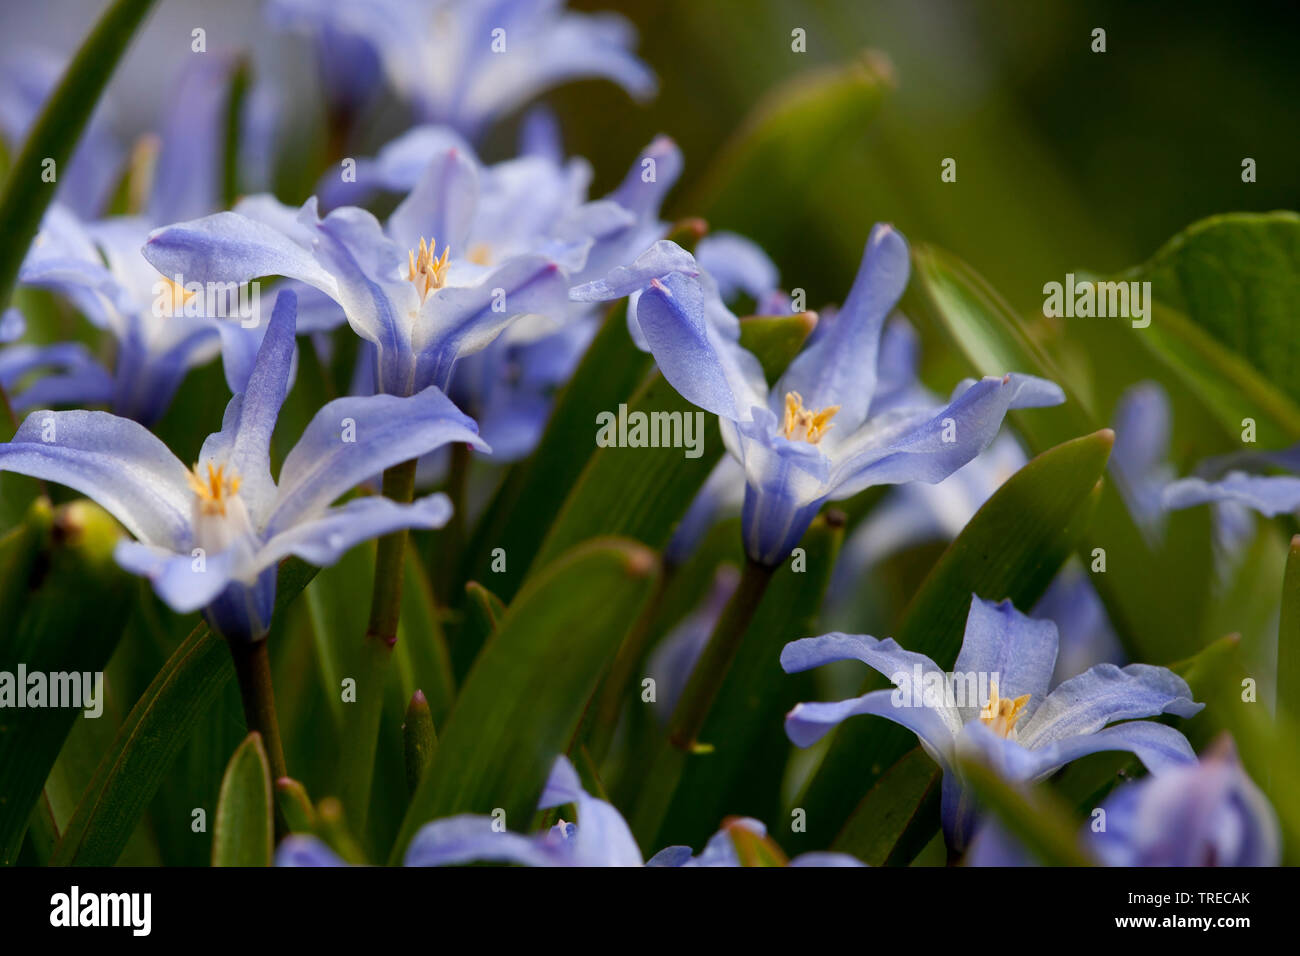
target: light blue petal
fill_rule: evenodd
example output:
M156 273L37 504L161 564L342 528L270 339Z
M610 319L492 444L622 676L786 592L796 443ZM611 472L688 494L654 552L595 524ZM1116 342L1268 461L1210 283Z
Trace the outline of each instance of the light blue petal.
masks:
M337 399L324 406L311 420L299 441L287 455L280 473L276 505L265 528L268 539L300 522L319 516L330 503L358 484L392 466L416 458L446 443L464 442L482 450L488 450L478 435L474 422L458 410L441 391L433 387L406 398L384 395Z
M236 62L233 56L214 53L191 59L171 92L171 102L160 133L161 147L155 167L148 207L149 218L155 223L172 222L200 217L221 207L222 173L232 77Z
M0 470L32 476L67 486L97 502L121 522L138 540L172 550L189 548L192 495L188 483L188 471L157 437L135 421L96 411L39 411L31 413L8 444L0 444Z
M552 845L540 840L505 830L494 830L495 822L491 816L460 815L428 823L417 832L405 854L404 865L412 867L457 865L478 862L493 862L545 867L568 865L568 855L564 844Z
M706 318L704 291L699 281L675 272L661 280L652 280L650 288L642 293L636 305L637 321L664 378L688 401L705 410L734 421L749 420L752 407L764 405L765 390L761 368L755 358L736 343L725 340Z
M645 287L651 279L662 278L673 273L680 273L693 277L698 276L700 271L695 259L691 254L670 240L659 240L639 256L629 265L620 265L601 278L575 287L570 291L570 297L575 301L588 302L613 300L629 295Z
M232 569L236 559L235 552L229 550L215 555L204 555L201 563L189 553L177 553L168 549L121 539L115 548L115 559L120 566L130 572L147 578L160 598L178 613L189 613L202 609L214 602L230 584Z
M49 407L57 405L92 405L109 403L115 386L112 377L81 343L57 343L47 346L20 344L0 350L0 386L9 392L10 404L15 412L22 413L38 407ZM43 373L25 389L17 390L19 382L36 370Z
M275 867L329 867L346 866L345 862L324 843L316 837L298 834L291 834L283 839L277 848L274 863Z
M837 404L840 408L837 425L846 432L854 430L864 421L876 388L877 352L883 324L901 296L909 278L909 254L906 240L893 226L878 224L871 230L855 282L842 308L818 333L817 338L793 360L775 391L782 401L786 392L799 392L806 407L819 409Z
M802 854L789 861L788 867L864 867L868 865L849 854L823 851Z
M643 862L640 851L626 822L615 807L586 793L575 770L566 756L560 755L556 760L539 804L539 810L571 803L576 805L578 813L576 832L567 839L576 866L641 866Z
M999 696L1013 699L1027 693L1031 695L1019 719L1027 722L1046 697L1057 657L1059 641L1056 624L1049 620L1034 620L1019 612L1009 600L996 603L973 596L964 634L963 643L955 665L955 673L984 675L991 681L996 681ZM962 708L963 723L977 717L983 701Z
M321 517L301 522L269 539L256 556L256 567L269 567L291 554L318 567L333 566L349 549L362 542L401 529L434 529L444 527L453 512L450 501L444 494L434 494L404 506L380 496L368 496L355 499L340 507L328 510Z
M15 341L25 333L26 323L24 316L17 308L9 307L0 316L0 343L6 343Z
M742 293L759 302L777 288L779 276L776 266L758 244L738 234L723 231L709 234L697 243L695 257L700 267L710 275L716 283L722 300L727 301Z
M1034 714L1017 727L1020 741L1028 748L1035 749L1082 734L1089 734L1112 722L1154 716L1165 713L1191 718L1205 706L1193 701L1191 690L1183 679L1166 668L1142 664L1131 664L1123 668L1110 664L1098 664L1084 673L1064 682L1049 694Z
M466 242L478 199L479 175L476 163L471 155L452 147L434 156L415 187L393 212L387 222L387 232L399 245L414 249L423 238L437 241L439 251L449 245L454 256L462 259L467 255Z
M785 731L791 742L800 747L811 746L846 719L858 715L873 715L883 717L915 733L932 757L946 766L951 759L953 731L946 714L939 709L923 706L897 706L893 700L896 690L878 690L858 697L832 702L809 702L797 704L785 717Z
M1222 481L1208 482L1199 478L1180 479L1166 486L1163 493L1163 503L1166 508L1175 510L1211 502L1230 502L1243 505L1268 517L1300 511L1300 477L1252 475L1241 472L1231 472Z
M1052 383L1029 376L1011 374L1000 378L992 377L960 386L949 405L935 412L890 413L897 420L882 428L874 419L845 439L830 433L831 451L836 464L831 480L836 489L829 495L834 501L850 497L867 487L879 484L892 484L917 480L937 484L978 455L994 440L1008 409L1054 404L1064 400L1063 392Z

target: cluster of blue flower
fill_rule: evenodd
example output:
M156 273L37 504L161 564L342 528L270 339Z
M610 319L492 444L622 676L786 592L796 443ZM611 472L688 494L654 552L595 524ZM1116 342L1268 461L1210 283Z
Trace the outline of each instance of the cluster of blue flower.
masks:
M232 65L215 59L188 73L162 129L152 191L136 215L101 218L104 183L70 172L20 270L22 284L54 292L116 341L106 366L81 343L24 344L24 317L10 309L0 327L0 385L26 419L0 451L0 469L64 485L98 502L129 531L115 557L178 613L198 611L235 648L264 641L271 626L279 564L291 555L323 568L365 540L409 532L446 526L454 510L446 493L344 496L387 472L439 473L439 450L468 445L494 466L524 458L537 446L554 401L615 302L625 301L627 332L681 398L717 419L727 452L678 524L665 556L679 565L723 514L739 506L748 578L761 579L788 560L823 507L881 485L898 486L851 535L830 600L884 556L918 540L951 538L1025 457L1001 426L1009 411L1064 403L1057 384L1017 372L958 383L946 401L931 395L916 378L916 335L896 309L910 278L910 246L895 226L870 227L856 278L840 308L822 310L802 349L773 384L742 340L741 301L768 315L793 311L773 263L752 241L724 232L689 241L660 218L661 205L683 168L677 145L663 136L648 144L610 195L588 199L589 164L565 156L549 114L530 114L518 157L483 164L475 147L495 119L572 77L605 77L640 98L656 86L621 18L569 12L550 0L476 2L273 0L272 23L313 38L332 115L346 122L378 88L408 103L419 123L374 154L328 172L311 199L294 209L265 192L221 210L211 171L227 122L222 96ZM1165 667L1115 663L1119 653L1085 575L1072 570L1031 614L974 594L954 673L890 640L836 632L794 641L779 656L788 674L854 659L890 679L919 672L949 689L962 673L993 677L986 700L932 699L901 707L888 688L840 701L799 703L785 718L789 741L808 748L851 715L879 716L908 728L942 771L942 824L948 851L976 864L1027 862L1026 850L981 812L961 773L964 760L978 759L1014 785L1042 780L1077 758L1102 751L1131 751L1151 775L1111 795L1107 829L1080 837L1085 850L1108 864L1276 864L1280 845L1273 812L1226 747L1199 760L1181 731L1153 716L1191 717L1201 709L1184 679ZM489 816L461 815L428 822L404 852L408 866L493 861L537 865L739 866L744 835L763 840L763 823L736 817L700 852L674 845L646 859L618 809L586 792L568 758L559 754L538 809L574 806L578 819L529 835L509 832ZM1240 455L1214 473L1175 482L1165 463L1169 408L1158 388L1139 387L1121 407L1112 470L1135 518L1155 528L1166 510L1216 501L1226 527L1240 504L1269 515L1300 508L1300 478L1250 475ZM714 647L734 581L664 641L647 666L673 696L673 739L691 745L717 684L729 658ZM273 474L272 435L297 373L299 348L327 355L348 328L360 339L351 395L324 403ZM231 394L223 420L189 468L153 432L189 371L220 355ZM191 303L211 289L258 291L265 282L274 296L268 319L254 293L239 317ZM342 862L319 838L294 834L279 843L284 866ZM862 865L846 854L810 852L793 865ZM384 221L360 205L381 192L401 198ZM1256 462L1300 470L1294 451ZM27 123L47 90L34 83Z

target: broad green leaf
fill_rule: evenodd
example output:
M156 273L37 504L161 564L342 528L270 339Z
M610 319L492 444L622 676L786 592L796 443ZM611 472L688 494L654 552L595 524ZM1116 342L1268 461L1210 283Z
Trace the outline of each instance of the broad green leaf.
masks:
M232 755L222 782L215 818L212 864L216 866L270 866L273 854L273 806L269 762L259 733L253 731Z
M1203 219L1171 239L1147 262L1121 275L1122 280L1151 282L1152 296L1184 315L1220 343L1244 358L1265 380L1276 384L1296 402L1300 402L1300 339L1296 336L1295 304L1300 298L1300 216L1293 212L1233 213Z
M57 509L48 520L42 508L33 512L34 528L40 542L37 562L25 564L20 555L27 550L23 539L17 542L18 571L27 570L15 583L32 592L7 620L6 633L0 637L0 674L7 675L0 692L0 776L5 798L0 803L0 865L15 861L32 809L75 721L84 713L104 706L102 674L120 637L129 609L129 579L112 558L122 531L105 511L88 501L78 501Z
M1282 597L1277 650L1277 699L1279 711L1285 713L1294 721L1300 722L1300 534L1291 539L1287 558Z
M1045 787L1023 787L1008 783L994 770L981 762L966 758L958 754L958 771L983 809L991 813L1042 864L1057 866L1091 866L1095 863L1079 846L1079 826L1060 799Z
M0 308L8 305L20 263L37 232L44 211L53 198L56 187L41 177L48 160L53 160L57 174L65 170L84 127L118 61L155 0L116 0L105 12L80 47L28 135L27 140L10 167L0 197L0 222L5 222L6 240L0 255Z
M498 807L506 812L506 826L522 827L531 819L546 778L557 755L566 752L599 676L622 639L630 618L644 596L655 566L654 555L634 542L603 538L577 548L532 578L511 603L499 629L484 648L462 688L439 741L434 760L412 800L389 862L398 862L418 828L427 821L458 813L491 813Z
M676 523L724 451L715 416L700 411L681 396L662 376L654 375L625 403L629 430L633 415L646 415L646 441L665 433L654 422L673 423L665 441L671 447L597 447L567 496L532 564L541 568L578 542L607 533L634 538L656 549L666 544ZM804 314L790 316L749 318L740 324L746 346L767 357L768 374L779 373L797 353L813 325ZM689 425L696 448L682 448ZM618 404L605 410L618 416ZM595 439L594 418L589 435Z
M777 818L781 809L780 786L791 746L784 732L784 715L813 688L809 674L802 680L785 673L779 663L781 649L789 642L811 636L843 537L842 516L832 508L819 516L800 542L807 568L796 572L788 561L774 576L745 635L740 650L709 713L700 738L714 747L709 753L689 755L666 821L653 845L703 845L727 815L749 816L765 821L780 844L788 827Z
M181 748L235 672L223 640L201 623L169 660L128 715L64 832L51 862L64 865L113 865ZM275 614L277 622L267 640L276 641L286 606L298 595L318 570L291 558L280 567Z
M397 676L400 683L402 700L408 701L418 689L424 695L435 726L440 726L445 722L454 702L455 690L450 657L432 590L415 549L408 547L405 557L405 581L402 594L402 612L399 625L399 636L395 651Z
M931 657L941 668L951 669L960 647L972 595L991 600L1009 599L1023 611L1031 607L1045 591L1057 571L1087 533L1113 437L1107 430L1066 442L1028 462L985 503L940 558L913 599L894 638L905 648ZM890 722L871 718L848 719L836 730L824 760L796 805L806 810L807 832L790 836L797 852L829 846L855 807L885 771L915 745L915 736ZM863 691L889 686L883 677L869 677Z
M831 845L833 851L849 853L871 866L906 865L919 854L939 826L938 819L942 770L919 746L909 751L881 776L863 798Z
M651 367L651 358L634 347L627 330L625 301L612 308L570 380L558 394L545 431L531 457L511 467L467 546L462 578L492 582L493 591L508 601L512 598L565 497L595 449L596 416L599 412L615 408L634 392ZM497 572L492 566L496 549L504 551L505 570ZM455 648L458 674L463 672L461 649ZM472 654L463 662L467 669Z

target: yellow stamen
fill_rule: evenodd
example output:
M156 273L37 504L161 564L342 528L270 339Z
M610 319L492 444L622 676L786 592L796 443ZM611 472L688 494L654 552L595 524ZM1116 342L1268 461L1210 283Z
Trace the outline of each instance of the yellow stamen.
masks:
M408 251L408 278L415 286L420 295L421 304L432 291L444 287L450 251L449 246L445 246L440 257L436 255L436 239L430 239L428 244L422 237L418 251Z
M831 426L831 419L839 412L840 406L829 406L815 412L804 407L802 397L798 392L787 392L785 400L784 435L787 439L817 444L824 436Z
M1032 695L1025 694L1013 699L1000 697L996 683L991 680L989 702L981 712L979 719L1001 737L1007 738L1022 714Z
M186 290L182 284L176 282L172 277L163 276L162 280L165 284L165 293L168 298L164 307L168 316L176 316L182 314L184 307L192 297L198 294L196 290Z
M200 473L199 464L195 465L193 471L188 474L189 483L199 500L200 508L204 514L226 514L227 501L238 493L241 480L233 471L226 473L224 465L218 466L208 463L205 476Z

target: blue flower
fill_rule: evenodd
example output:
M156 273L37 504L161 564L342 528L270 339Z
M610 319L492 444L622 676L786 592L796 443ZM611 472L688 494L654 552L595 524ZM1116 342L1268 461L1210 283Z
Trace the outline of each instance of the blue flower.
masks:
M1052 622L1033 620L1019 613L1009 602L995 604L973 597L963 643L953 674L944 673L929 657L902 649L894 640L836 633L791 642L782 650L781 665L790 674L842 660L860 660L887 677L896 687L837 702L798 704L786 718L787 735L799 747L809 747L847 717L863 713L884 717L916 733L921 746L943 768L942 817L950 847L960 851L972 834L976 811L955 770L956 747L969 747L1008 780L1023 782L1041 779L1082 755L1111 750L1133 751L1153 773L1195 759L1192 749L1180 731L1158 723L1134 719L1168 713L1189 718L1202 709L1183 680L1166 668L1132 663L1124 668L1102 663L1048 691L1058 650L1058 630Z
M554 86L577 79L602 78L615 82L639 99L655 93L655 81L650 69L630 52L637 40L630 24L619 15L570 13L558 0L353 0L347 4L329 0L274 0L269 9L275 22L316 35L331 58L326 74L342 77L341 87L354 69L364 81L371 75L375 56L391 86L401 98L412 104L421 120L449 125L475 140L489 124Z
M1241 767L1230 738L1225 737L1197 763L1172 767L1162 774L1120 787L1100 807L1103 812L1081 830L1080 846L1106 866L1166 866L1227 867L1280 865L1281 845L1279 825L1268 800ZM965 861L972 866L1033 866L1034 858L1000 825L993 821L977 833Z
M136 540L119 542L115 557L125 569L149 578L160 597L179 613L202 609L215 630L232 639L260 639L267 631L274 602L277 563L292 554L321 567L335 562L356 543L400 529L441 527L450 517L450 502L439 494L402 506L380 497L361 497L335 509L328 506L351 488L390 467L452 441L484 447L473 422L433 387L406 399L383 396L337 399L321 408L285 459L277 482L271 476L270 440L288 385L295 330L295 298L286 292L278 300L245 392L235 395L227 406L221 431L207 437L193 470L187 468L157 438L135 421L96 411L32 412L8 444L0 445L0 469L61 483L95 500L118 519Z
M1171 483L1164 489L1163 502L1167 509L1180 509L1206 503L1239 505L1268 517L1300 512L1300 444L1284 451L1240 454L1207 461L1201 468L1202 476L1185 478ZM1257 472L1269 468L1285 469L1293 474L1261 474Z
M59 293L97 327L111 334L116 342L112 370L105 368L83 346L73 343L16 346L0 354L0 384L9 389L39 373L30 386L14 396L19 411L52 404L107 405L116 413L150 425L164 413L188 371L223 352L226 378L233 392L242 391L265 326L251 308L247 317L205 316L209 297L184 288L152 268L139 252L152 227L170 219L204 214L219 205L220 169L232 59L213 55L182 73L174 103L163 119L148 205L139 216L87 221L59 202L50 207L18 276L23 284ZM224 296L217 308L237 305Z
M556 759L538 805L539 810L571 805L577 810L577 823L562 820L543 833L525 835L502 829L499 820L490 816L465 814L434 821L421 828L406 851L404 866L443 866L486 862L543 867L619 867L742 866L733 841L733 829L738 827L762 839L767 833L761 822L743 817L727 821L697 857L688 846L667 847L645 862L624 818L614 806L587 793L569 759L562 755ZM292 836L282 841L276 855L276 866L343 866L343 860L315 837ZM863 866L858 860L843 854L812 852L790 862L791 866Z
M914 481L939 482L975 457L993 440L1008 409L1058 404L1065 399L1057 385L1029 376L1009 375L959 383L946 407L908 406L876 410L876 396L883 391L876 371L882 326L907 284L908 252L904 237L888 225L873 228L855 284L840 313L820 324L775 387L769 391L757 359L738 345L731 328L739 328L708 282L679 270L653 280L635 302L635 321L666 380L694 405L718 415L726 447L744 466L747 484L742 517L747 554L757 563L773 567L789 555L824 502L848 498L873 485Z

